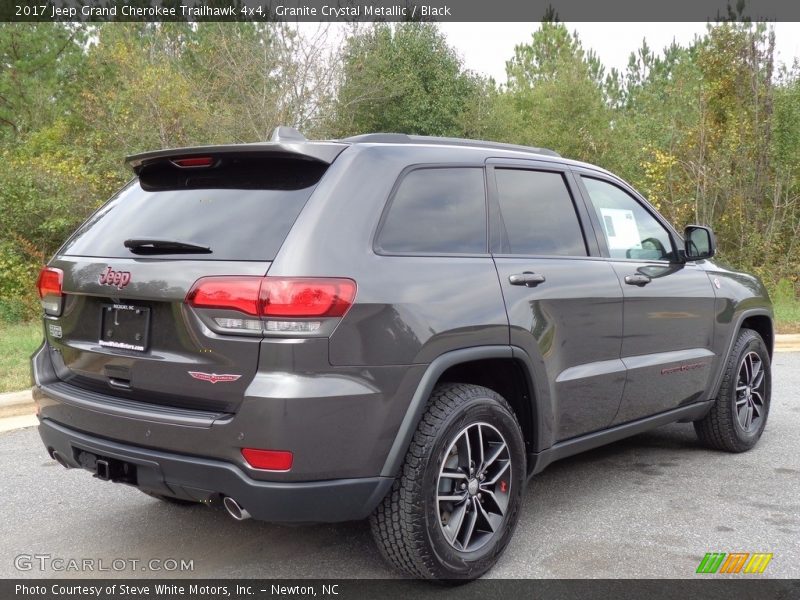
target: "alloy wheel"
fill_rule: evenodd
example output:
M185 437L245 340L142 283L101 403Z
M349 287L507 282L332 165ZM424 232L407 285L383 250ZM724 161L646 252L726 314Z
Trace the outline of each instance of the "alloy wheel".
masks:
M743 430L749 433L758 429L767 409L764 404L765 372L762 359L757 353L751 351L744 356L740 364L737 381L735 396L737 419Z
M480 422L469 425L457 434L445 453L440 469L437 486L437 505L440 526L446 540L455 549L464 552L471 552L477 550L489 542L502 525L508 508L511 490L511 459L508 445L500 432L489 423Z

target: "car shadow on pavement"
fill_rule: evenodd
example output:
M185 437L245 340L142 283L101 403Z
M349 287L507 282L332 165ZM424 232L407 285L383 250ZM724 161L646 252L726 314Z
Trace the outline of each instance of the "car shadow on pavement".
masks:
M44 497L41 509L50 515L48 534L26 540L26 548L7 548L13 552L24 550L45 551L55 556L81 557L92 556L110 563L118 558L139 560L135 567L103 572L103 577L223 577L292 578L315 577L374 578L403 577L384 564L372 541L367 521L332 524L283 525L249 520L236 522L221 508L173 505L147 496L128 486L99 483L83 471L58 469L55 482L52 469L41 476L50 489L64 490L64 495ZM534 478L526 490L520 528L547 526L578 514L586 506L608 494L616 486L631 490L667 475L683 462L695 459L698 452L703 452L690 425L671 425L556 462ZM501 565L530 558L532 540L520 536ZM191 561L191 567L184 570L151 570L145 562L153 558ZM98 572L58 572L47 576L96 577ZM53 461L42 462L37 454L36 467L57 467Z
M253 521L235 522L221 509L173 506L143 497L131 511L131 529L139 540L148 540L148 531L141 531L141 522L149 523L150 546L159 546L160 551L177 552L186 549L204 575L234 577L401 577L385 565L375 550L367 521L330 524L286 525ZM615 485L619 477L628 479L625 485L636 486L648 478L664 475L697 452L706 452L699 444L690 425L671 425L556 462L534 478L527 490L523 513L533 510L541 517L540 507L547 505L570 511L561 495L564 488L571 490L566 496L579 501L601 493L602 486ZM560 498L558 502L532 501L534 497ZM581 486L576 496L575 484ZM163 530L167 522L169 531Z

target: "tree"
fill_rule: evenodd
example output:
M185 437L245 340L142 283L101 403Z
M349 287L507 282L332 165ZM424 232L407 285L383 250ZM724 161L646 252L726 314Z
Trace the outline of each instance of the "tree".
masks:
M570 34L563 23L544 22L533 35L530 43L516 46L514 57L507 64L507 91L505 95L514 123L514 142L551 148L569 157L608 164L614 137L611 130L611 112L605 100L602 67L594 55L584 51L577 35Z
M395 25L378 24L356 32L347 40L343 55L343 71L329 127L333 136L344 136L361 133L388 132L445 136L460 136L465 130L464 114L475 109L474 101L485 98L487 83L464 71L460 60L436 26L430 23L408 22Z
M0 126L0 139L13 139L50 122L62 108L68 95L73 92L75 82L73 78L83 57L81 46L84 40L84 29L67 24L53 23L0 23Z
M183 62L184 70L193 83L195 94L205 100L214 116L212 137L229 141L266 141L277 125L294 126L308 134L319 130L323 112L331 102L338 68L335 57L338 47L329 32L329 26L320 26L314 35L302 36L284 23L203 23L196 26L188 41Z

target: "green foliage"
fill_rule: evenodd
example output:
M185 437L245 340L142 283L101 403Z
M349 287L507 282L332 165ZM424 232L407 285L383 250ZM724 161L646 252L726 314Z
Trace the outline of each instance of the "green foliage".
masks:
M611 112L604 96L602 67L593 55L584 51L577 35L570 34L564 24L546 22L533 34L531 43L517 46L512 60L507 63L508 85L504 100L510 107L512 121L510 125L510 139L517 143L551 148L568 157L583 160L592 160L608 165L607 155L611 153L615 137L612 133Z
M377 24L355 34L348 39L345 48L342 78L333 109L330 130L336 137L368 132L395 132L447 136L464 135L467 111L481 119L487 111L476 104L485 103L488 84L473 75L463 71L460 60L436 26L430 23L408 22L395 25Z
M346 37L337 40L324 25L313 37L280 23L176 23L0 24L0 269L0 320L22 320L37 307L32 285L38 270L75 227L130 177L121 159L134 152L183 145L266 140L275 125L293 125L312 137L338 137L380 131L487 139L554 148L564 156L600 164L629 180L678 228L693 221L715 227L723 261L759 274L774 293L780 318L794 318L800 274L800 65L775 68L773 33L763 25L729 22L712 25L688 47L673 45L657 53L643 40L624 73L606 71L593 53L563 24L544 21L527 42L516 47L507 64L507 81L500 84L468 72L435 23L354 24Z
M12 324L5 322L0 317L0 393L15 391L31 387L29 358L42 341L42 325L40 320Z
M93 148L101 163L96 166L106 174L113 173L122 175L121 158L127 154L154 148L174 147L199 142L212 115L203 98L196 95L193 83L180 67L181 49L189 27L181 24L158 25L154 24L114 24L103 24L98 31L98 43L89 49L82 78L85 83L80 95L80 117L86 127L85 134L76 131L83 144Z
M797 284L788 279L781 279L774 288L771 293L771 298L773 302L779 333L800 333L800 295L798 295Z
M29 295L24 297L18 297L0 298L0 323L11 324L21 323L31 319L37 314L38 305L33 304Z
M328 108L333 80L336 70L330 51L326 49L324 35L317 45L310 46L290 27L277 23L201 23L187 35L181 63L183 73L192 80L195 94L204 100L213 119L204 129L212 138L225 142L239 141L252 142L267 140L276 125L296 126L308 134L319 128L323 110Z
M74 90L72 79L82 58L81 45L85 38L85 29L54 23L0 23L0 126L0 141L13 139L39 127L43 123L48 123L52 118L70 98Z

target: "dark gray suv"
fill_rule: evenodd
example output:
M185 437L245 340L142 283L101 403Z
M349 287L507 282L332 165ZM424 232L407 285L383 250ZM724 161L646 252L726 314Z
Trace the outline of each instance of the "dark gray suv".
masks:
M65 467L80 467L169 502L222 504L233 517L286 522L328 522L368 518L384 557L411 575L430 578L474 578L490 569L515 530L526 480L555 460L674 421L692 421L703 443L730 452L746 451L758 442L769 414L773 330L771 302L758 278L714 264L715 240L708 228L688 226L682 238L634 189L607 171L544 150L484 142L375 133L337 141L308 141L292 129L279 128L269 143L189 148L145 153L127 159L136 176L66 241L39 277L46 340L32 360L41 436L50 455Z

